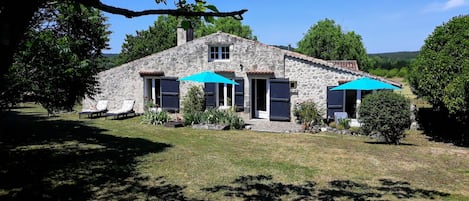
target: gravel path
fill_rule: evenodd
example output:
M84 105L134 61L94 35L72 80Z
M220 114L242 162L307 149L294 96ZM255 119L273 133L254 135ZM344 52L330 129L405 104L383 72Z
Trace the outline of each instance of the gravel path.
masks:
M302 130L301 125L300 125L293 122L270 121L266 119L251 119L245 122L246 124L245 128L248 129L250 128L251 130L258 131L271 132L292 133L302 132Z

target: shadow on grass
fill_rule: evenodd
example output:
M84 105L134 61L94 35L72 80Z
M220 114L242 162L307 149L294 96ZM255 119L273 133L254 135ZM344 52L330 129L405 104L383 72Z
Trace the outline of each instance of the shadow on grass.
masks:
M50 119L46 121L43 117L36 115L21 115L15 112L3 112L0 117L0 156L1 160L0 167L0 200L133 200L142 198L153 199L169 199L178 200L184 197L182 190L185 188L175 185L168 185L163 182L164 178L152 179L142 176L136 171L137 157L152 153L163 152L172 145L148 141L144 139L120 137L104 134L105 130L86 125L82 122Z
M418 111L417 118L420 127L423 131L425 135L429 136L433 140L439 142L453 143L455 145L465 147L469 147L469 131L468 124L462 125L455 120L449 117L448 113L441 111L435 111L431 108L420 108Z
M387 179L379 179L380 186L372 186L347 180L336 180L329 182L327 188L319 188L315 182L311 181L301 184L285 184L274 182L272 176L258 175L242 176L235 180L229 185L221 185L210 188L202 189L208 192L216 193L217 192L223 192L226 197L232 198L236 197L245 200L334 200L373 200L380 199L384 197L391 199L408 199L412 198L421 199L436 199L440 197L445 197L450 194L436 191L414 188L408 182L402 181L395 181Z
M367 141L364 143L371 144L385 145L389 145L404 146L416 146L415 144L407 143L402 143L402 142L397 145L395 144L390 144L385 142L373 141Z

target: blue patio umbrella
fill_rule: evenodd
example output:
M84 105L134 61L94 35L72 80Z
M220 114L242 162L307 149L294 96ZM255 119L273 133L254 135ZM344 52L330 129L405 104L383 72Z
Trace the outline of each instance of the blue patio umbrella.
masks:
M205 72L198 73L184 77L178 79L181 81L189 81L205 83L218 83L231 84L238 85L238 83L234 82L234 81L227 78L214 72L210 71L203 71Z
M338 86L331 89L329 90L357 90L356 108L356 116L358 119L359 115L358 112L361 102L361 91L364 90L395 90L400 89L400 88L388 83L366 77L362 77L362 78L357 79Z
M400 89L400 88L388 83L373 79L367 77L363 77L358 79L357 79L338 86L331 89L329 90L379 90L384 89L393 90Z

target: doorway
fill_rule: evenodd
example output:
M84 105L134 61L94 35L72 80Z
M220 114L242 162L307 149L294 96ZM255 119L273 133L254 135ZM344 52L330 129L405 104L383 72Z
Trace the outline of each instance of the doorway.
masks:
M269 118L267 102L268 92L267 84L267 80L265 79L252 79L251 82L251 93L252 113L252 117L255 118L267 119Z

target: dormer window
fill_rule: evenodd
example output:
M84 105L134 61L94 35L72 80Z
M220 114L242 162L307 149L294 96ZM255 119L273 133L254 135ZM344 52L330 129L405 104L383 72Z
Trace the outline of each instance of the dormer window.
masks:
M230 58L230 51L229 46L210 46L209 49L209 61L225 60L229 60Z

